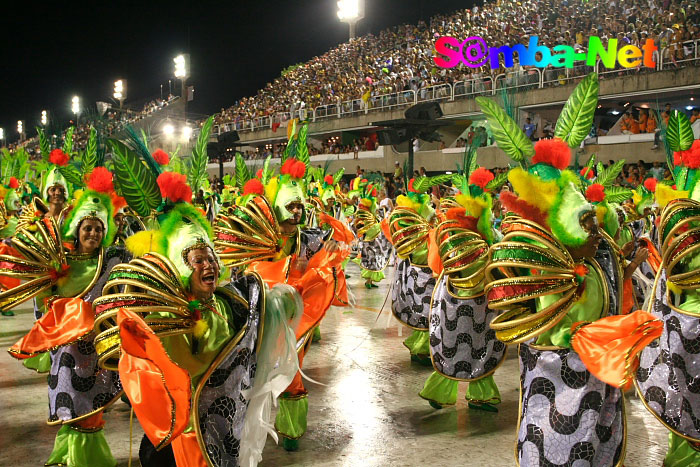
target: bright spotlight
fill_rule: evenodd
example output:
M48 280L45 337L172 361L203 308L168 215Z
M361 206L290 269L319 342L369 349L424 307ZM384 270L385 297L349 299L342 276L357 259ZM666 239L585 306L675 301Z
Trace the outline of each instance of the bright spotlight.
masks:
M74 96L73 95L71 103L72 101L71 109L73 113L78 114L80 111L80 99L78 96Z
M19 120L18 119L17 126L17 131L19 134L23 134L23 121Z
M41 124L42 125L47 125L48 121L48 115L46 110L42 110L41 115L41 120L40 118Z
M192 128L188 126L184 126L182 129L182 140L185 141L189 141L192 135Z
M4 129L2 128L0 128L0 140L4 140L5 139L4 136Z
M351 20L356 19L359 15L359 0L340 0L337 2L338 10L337 14L340 20Z
M693 110L694 107L690 105L686 106L685 109L689 111L692 110Z
M167 136L169 137L173 135L174 133L174 126L171 124L166 124L163 128L163 133Z
M126 80L119 79L114 82L114 88L113 95L114 99L119 100L120 102L126 99Z
M346 22L349 26L350 40L355 38L355 24L364 17L364 0L339 0L337 3L338 8L337 15L341 22Z
M185 78L188 76L189 60L189 55L185 54L180 54L173 59L174 65L175 63L174 76L177 78Z

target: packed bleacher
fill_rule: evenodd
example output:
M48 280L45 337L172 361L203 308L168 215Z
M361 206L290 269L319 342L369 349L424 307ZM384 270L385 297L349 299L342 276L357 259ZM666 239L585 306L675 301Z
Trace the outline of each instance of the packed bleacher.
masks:
M641 47L650 37L661 52L654 53L657 63L660 57L674 67L679 67L695 56L697 46L687 42L700 37L700 7L692 0L595 0L587 1L551 0L536 2L522 2L514 0L501 0L448 14L435 16L426 22L422 21L415 25L406 24L385 30L376 35L369 34L340 45L324 54L291 69L252 96L243 98L230 107L221 109L214 124L232 124L230 129L252 128L251 123L257 118L278 115L290 115L318 110L318 114L325 115L341 106L343 111L358 111L378 105L401 104L402 95L387 97L393 93L412 92L421 100L443 97L449 88L440 84L455 85L455 94L465 95L491 89L496 76L505 73L505 69L455 67L450 69L438 68L433 63L435 39L441 36L467 37L480 35L491 48L503 45L527 44L528 37L538 35L539 43L551 48L560 44L573 46L577 52L585 52L589 36L599 36L606 47L608 39L617 38L620 45L629 44ZM532 67L521 67L517 65L509 71L527 83L539 80L539 72ZM549 85L560 85L567 70L549 68L544 70L543 82ZM647 67L611 70L617 74L651 72ZM583 65L578 72L582 75L592 70ZM282 123L271 121L270 126ZM406 97L405 104L413 101Z

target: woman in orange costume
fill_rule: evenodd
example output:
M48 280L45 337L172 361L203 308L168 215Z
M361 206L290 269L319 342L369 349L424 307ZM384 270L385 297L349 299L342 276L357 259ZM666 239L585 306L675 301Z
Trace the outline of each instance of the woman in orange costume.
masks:
M88 188L76 202L63 227L63 236L52 218L37 219L34 224L19 228L13 240L14 247L30 261L3 256L3 272L9 272L13 268L28 273L36 272L25 268L45 268L45 275L0 295L3 303L12 296L28 298L27 291L34 290L38 295L38 302L44 304L45 313L34 325L27 335L9 349L10 355L20 359L26 359L50 350L51 364L49 375L49 424L61 426L56 438L54 448L45 465L61 465L75 467L99 466L104 467L117 465L104 438L102 411L119 397L120 391L116 374L98 367L92 332L94 320L92 302L102 294L102 287L112 267L128 259L126 252L118 248L109 248L116 230L113 219L114 207L109 193L113 192L112 173L101 167L93 169L88 182ZM59 260L50 266L31 264L31 258L45 255ZM61 244L62 237L72 241L65 246Z

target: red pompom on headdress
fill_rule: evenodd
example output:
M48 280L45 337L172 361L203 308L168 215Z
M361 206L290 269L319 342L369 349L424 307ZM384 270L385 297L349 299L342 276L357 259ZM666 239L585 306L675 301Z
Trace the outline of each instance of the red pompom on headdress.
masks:
M690 169L695 169L700 168L700 140L695 140L692 145L688 150L674 152L674 165L678 166L682 165Z
M643 184L646 189L651 192L655 192L657 184L657 182L656 178L652 177L646 179Z
M306 164L294 158L286 160L279 171L283 174L288 174L294 178L299 178L303 177L306 171Z
M329 185L333 185L333 180L334 182L333 176L329 175L326 175L324 178L324 182Z
M589 180L593 179L595 175L593 169L591 168L585 167L580 170L580 173L581 177L585 177L588 181Z
M88 189L103 193L110 193L114 191L113 178L113 174L104 167L95 167L90 174L88 178L87 185Z
M168 153L167 153L163 150L159 148L152 153L152 156L157 163L161 165L165 165L169 164L170 159Z
M14 177L10 177L9 186L9 188L14 189L18 188L19 187L19 183L17 179Z
M534 144L535 154L532 158L532 164L543 163L553 166L558 169L563 170L567 168L570 164L571 154L569 146L562 140L558 138L552 139L543 139Z
M126 199L120 196L114 191L110 193L110 195L115 213L119 211L119 210L127 205Z
M371 194L371 196L376 197L377 195L377 189L375 188L373 188Z
M191 189L187 184L185 175L180 174L173 172L164 172L158 176L157 180L162 196L175 203L180 201L191 202L192 198L192 193Z
M263 174L263 170L262 169L258 169L256 173L256 177L260 179L262 179Z
M253 194L264 195L264 187L260 180L256 178L252 178L246 182L243 188L243 195Z
M588 201L595 202L602 202L605 198L605 194L603 185L598 183L594 183L586 189L585 196Z
M494 179L494 176L491 171L482 167L478 167L470 176L469 179L469 183L477 186L486 192L486 185Z
M55 149L50 152L49 157L49 161L54 164L60 166L67 166L69 158L67 154L60 149Z

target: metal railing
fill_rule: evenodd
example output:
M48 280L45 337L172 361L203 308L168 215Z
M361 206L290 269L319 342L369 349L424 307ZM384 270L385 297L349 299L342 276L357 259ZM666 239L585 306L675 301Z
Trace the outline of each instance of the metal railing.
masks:
M642 67L630 68L616 67L612 69L603 68L600 58L593 67L582 64L569 68L561 67L529 68L500 74L493 77L488 75L467 80L441 84L415 90L409 90L377 95L373 95L366 101L360 98L336 103L318 106L312 109L297 109L292 112L280 112L273 115L256 117L252 120L242 119L213 126L214 135L233 130L242 131L252 131L268 128L274 128L275 124L283 125L293 118L315 122L323 119L339 118L415 105L419 102L436 101L451 101L483 95L496 95L497 91L504 89L541 89L547 87L564 85L570 81L580 79L595 71L599 76L632 74L653 70ZM690 65L700 66L700 38L667 47L661 50L658 56L655 71L674 69L679 66ZM670 55L672 50L680 50L683 58L673 60Z

